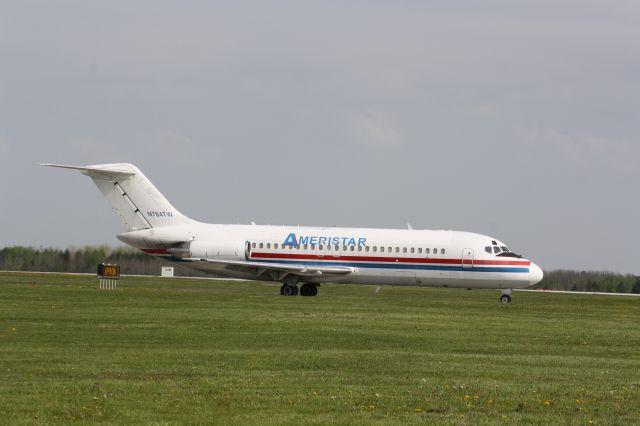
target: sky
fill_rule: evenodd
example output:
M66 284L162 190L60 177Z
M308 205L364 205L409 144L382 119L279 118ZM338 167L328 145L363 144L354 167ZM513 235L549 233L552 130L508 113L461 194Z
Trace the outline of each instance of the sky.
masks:
M89 178L74 172L38 167L40 161L82 165L122 162L135 163L181 213L205 222L376 227L467 230L496 237L546 269L600 270L640 274L640 3L636 1L548 0L400 1L105 1L68 0L58 1L4 0L0 10L0 246L62 247L101 244L117 245L121 225Z

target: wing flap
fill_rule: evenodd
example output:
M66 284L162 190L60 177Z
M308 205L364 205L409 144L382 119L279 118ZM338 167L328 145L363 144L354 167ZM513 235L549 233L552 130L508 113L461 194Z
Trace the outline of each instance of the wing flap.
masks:
M229 268L238 270L251 271L255 270L259 273L260 270L267 270L293 274L303 276L334 275L347 275L353 272L353 268L349 267L312 265L288 265L276 263L260 262L211 259L186 258L184 260L192 262L204 262L212 266L218 266L218 269L225 269Z

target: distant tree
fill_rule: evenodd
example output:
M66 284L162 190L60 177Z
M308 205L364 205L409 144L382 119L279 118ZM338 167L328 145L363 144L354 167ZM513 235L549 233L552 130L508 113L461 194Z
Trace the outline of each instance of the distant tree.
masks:
M64 252L62 256L62 271L68 271L71 265L71 253L69 249L67 248Z
M632 293L636 294L640 294L640 277L637 277L636 280L635 284L632 289Z

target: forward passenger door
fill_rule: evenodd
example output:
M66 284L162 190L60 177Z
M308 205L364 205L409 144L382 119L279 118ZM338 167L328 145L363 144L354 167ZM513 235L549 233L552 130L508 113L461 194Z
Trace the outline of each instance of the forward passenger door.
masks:
M469 248L464 248L462 254L462 265L465 269L474 267L473 266L474 257L474 253L473 249Z

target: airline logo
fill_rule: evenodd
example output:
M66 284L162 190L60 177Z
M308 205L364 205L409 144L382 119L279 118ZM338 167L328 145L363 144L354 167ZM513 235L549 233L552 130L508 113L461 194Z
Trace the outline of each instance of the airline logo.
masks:
M309 236L301 235L297 237L295 233L291 233L284 239L283 245L290 245L293 247L303 244L322 245L326 244L331 245L356 246L366 246L366 238L360 237L349 237L327 236Z

